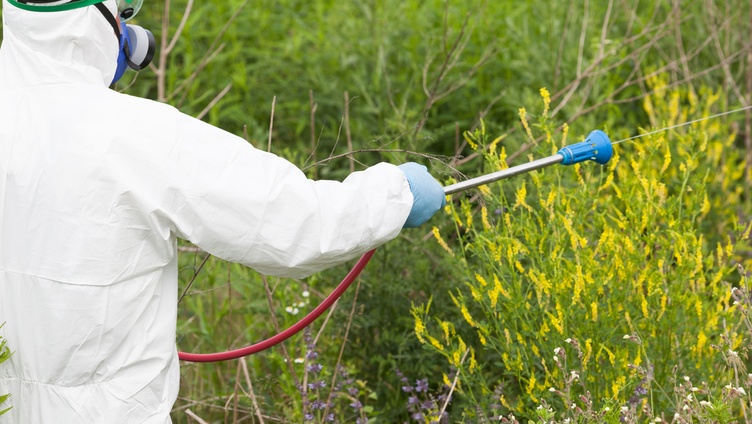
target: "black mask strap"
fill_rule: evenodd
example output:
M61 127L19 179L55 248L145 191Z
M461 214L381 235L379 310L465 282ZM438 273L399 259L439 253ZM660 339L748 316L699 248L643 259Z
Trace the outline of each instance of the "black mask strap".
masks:
M97 3L93 5L102 13L102 14L112 27L118 40L118 43L120 43L121 35L121 31L117 21L115 17L103 3Z

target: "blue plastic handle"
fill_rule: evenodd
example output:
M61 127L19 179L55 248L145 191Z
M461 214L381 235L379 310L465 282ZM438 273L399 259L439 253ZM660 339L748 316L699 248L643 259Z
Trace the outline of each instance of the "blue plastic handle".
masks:
M565 165L570 165L588 160L592 160L600 164L605 164L610 160L613 154L613 148L609 137L602 130L594 130L588 136L586 140L578 143L563 147L557 153L563 156L564 160L561 163Z

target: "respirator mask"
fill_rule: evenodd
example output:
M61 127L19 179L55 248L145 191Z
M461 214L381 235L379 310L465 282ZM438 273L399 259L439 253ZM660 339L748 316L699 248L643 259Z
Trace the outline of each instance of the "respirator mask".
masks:
M128 68L138 71L149 65L153 59L156 47L156 43L153 34L149 31L137 25L130 25L125 23L137 14L144 0L117 0L117 7L120 23L102 2L93 4L103 15L111 25L119 42L119 53L116 72L112 82L117 82Z
M37 12L52 12L72 10L93 5L98 9L111 26L118 40L119 50L115 75L111 83L117 82L128 68L138 71L148 66L153 59L156 47L155 39L152 33L137 25L129 25L125 23L135 16L141 8L143 0L116 0L118 17L114 16L110 10L103 4L103 0L8 0L9 3L22 9Z

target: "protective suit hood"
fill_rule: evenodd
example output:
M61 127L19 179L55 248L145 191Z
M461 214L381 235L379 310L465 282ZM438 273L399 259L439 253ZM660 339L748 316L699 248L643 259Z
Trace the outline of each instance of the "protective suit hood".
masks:
M111 27L99 11L93 5L68 11L48 12L38 12L23 10L3 0L3 43L0 49L0 55L12 57L14 59L0 61L4 65L0 69L0 79L11 85L32 85L78 83L109 86L115 73L119 48L119 43ZM104 5L117 16L117 8L115 0L105 0Z

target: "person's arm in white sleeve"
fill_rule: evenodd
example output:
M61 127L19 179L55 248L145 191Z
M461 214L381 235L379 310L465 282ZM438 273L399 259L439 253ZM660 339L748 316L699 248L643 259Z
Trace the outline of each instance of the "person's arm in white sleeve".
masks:
M396 166L384 163L350 175L343 182L310 180L295 166L282 158L253 148L243 139L207 124L181 114L178 118L175 146L170 153L169 162L175 166L172 183L176 188L175 203L168 213L179 234L209 252L224 259L242 263L266 274L281 276L302 277L341 263L378 246L397 236L405 223L413 205L413 197L406 175Z

